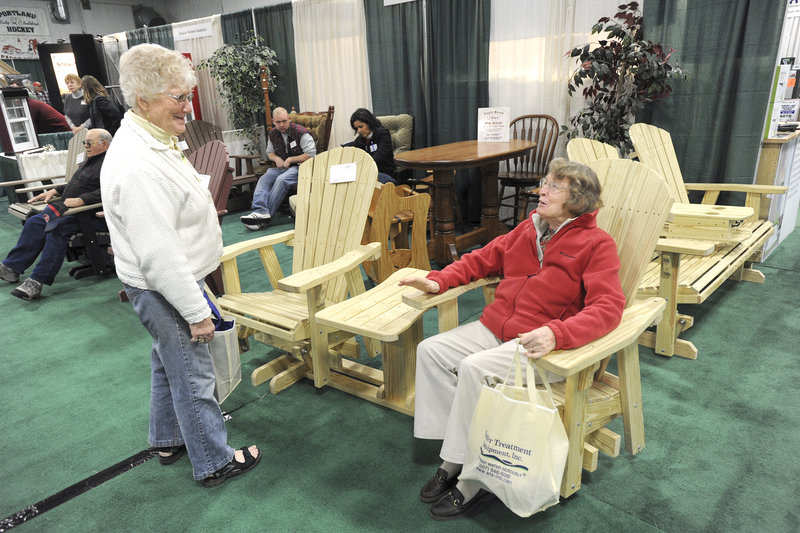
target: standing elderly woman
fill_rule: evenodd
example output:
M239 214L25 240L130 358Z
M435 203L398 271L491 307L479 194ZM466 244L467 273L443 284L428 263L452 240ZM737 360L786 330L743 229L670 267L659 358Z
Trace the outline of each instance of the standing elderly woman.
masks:
M583 345L608 333L620 323L625 301L618 275L620 264L615 243L607 233L595 225L600 201L600 186L594 171L583 165L556 158L551 162L547 177L542 181L539 204L531 216L508 234L498 237L482 248L466 255L441 271L431 272L426 278L412 277L401 280L399 284L413 286L425 292L438 293L483 277L499 275L503 277L496 291L495 300L485 308L479 320L424 340L417 349L414 437L426 439L444 439L440 454L444 462L419 493L422 502L435 503L429 513L436 520L459 518L492 495L471 481L457 480L465 454L469 424L483 384L502 376L510 365L518 342L526 350L525 355L537 359L556 349L569 349Z
M101 177L103 203L115 256L116 271L140 320L153 338L151 354L151 397L149 442L160 450L162 464L172 463L187 450L195 478L209 488L255 467L262 458L256 445L234 451L227 443L227 434L220 408L214 396L215 375L207 343L215 336L210 309L202 293L203 278L217 268L222 251L221 231L211 194L177 145L177 136L185 130L185 115L191 111L191 91L197 80L191 65L180 53L152 44L142 44L129 49L120 59L120 83L125 99L134 106L127 112L103 165Z
M370 111L364 108L359 108L351 115L350 123L357 136L352 142L343 145L356 147L366 151L371 155L379 171L378 178L381 183L395 183L394 175L396 167L390 132L385 128L377 117Z
M122 117L122 112L115 102L110 99L104 86L94 77L90 75L85 75L81 80L81 85L84 92L84 99L88 107L91 128L101 128L105 129L114 136L119 127Z
M69 125L74 133L83 128L88 128L90 123L89 114L89 107L84 98L84 94L81 85L81 79L75 73L70 73L65 76L64 80L68 88L69 92L64 98L64 114Z

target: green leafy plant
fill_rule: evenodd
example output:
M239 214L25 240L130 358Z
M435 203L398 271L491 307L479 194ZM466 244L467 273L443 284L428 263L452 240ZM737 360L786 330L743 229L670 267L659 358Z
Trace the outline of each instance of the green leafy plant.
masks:
M607 38L599 41L595 48L588 44L574 48L567 55L578 59L579 65L572 75L567 87L570 97L581 87L586 104L578 113L569 119L569 126L562 126L562 131L568 138L585 137L598 140L618 147L623 155L633 150L628 131L636 113L650 103L670 95L672 88L670 81L674 78L686 79L686 75L671 57L675 50L663 44L655 43L642 39L642 24L643 18L636 1L618 6L620 10L613 18L603 17L592 27L592 34L607 32Z
M254 154L258 149L258 139L259 117L265 114L264 99L260 78L261 66L266 66L269 83L269 91L275 90L276 82L271 70L278 64L275 52L266 46L262 37L250 31L243 39L234 44L227 44L216 50L212 56L201 63L197 68L201 69L208 68L211 75L218 82L220 94L223 98L223 106L229 110L231 120L236 127L243 129L243 134L248 140L246 148Z

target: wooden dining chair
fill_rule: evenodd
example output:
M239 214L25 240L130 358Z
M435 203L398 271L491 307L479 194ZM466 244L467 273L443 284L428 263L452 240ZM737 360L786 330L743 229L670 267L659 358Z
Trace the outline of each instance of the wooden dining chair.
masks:
M538 183L546 175L549 163L553 158L559 132L558 122L552 116L531 114L517 117L510 123L510 139L523 139L535 142L537 146L521 155L506 161L498 174L500 189L500 206L513 208L513 216L500 220L513 226L525 218L530 200L538 197ZM513 193L504 196L506 187L513 188Z

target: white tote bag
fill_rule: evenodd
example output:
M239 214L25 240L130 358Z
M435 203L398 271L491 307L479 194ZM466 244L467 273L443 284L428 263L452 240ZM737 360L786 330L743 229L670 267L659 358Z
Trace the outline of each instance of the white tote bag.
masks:
M510 385L508 379L511 367L504 381L493 388L484 385L471 421L466 455L460 479L474 480L493 493L510 509L519 516L526 517L557 504L568 451L568 441L566 432L553 402L552 392L545 375L542 375L546 390L537 390L535 386L534 362L525 356L528 388L522 386L521 358L518 346L512 365L515 369L514 386Z
M212 312L212 320L215 326L214 338L209 342L209 349L215 371L216 383L214 394L220 404L226 399L241 381L241 362L235 317L221 316L216 304L216 299L206 284L204 291L207 301Z

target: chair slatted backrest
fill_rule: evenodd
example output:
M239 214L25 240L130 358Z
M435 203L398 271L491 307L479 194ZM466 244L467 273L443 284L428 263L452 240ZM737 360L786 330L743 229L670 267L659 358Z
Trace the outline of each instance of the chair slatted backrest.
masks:
M616 148L608 144L593 139L583 138L573 138L567 144L567 152L569 160L585 164L600 159L616 159L620 158L619 154Z
M217 139L206 144L187 157L198 173L210 176L208 187L218 213L225 211L232 182L233 176L228 165L228 154L225 144Z
M223 133L221 127L202 120L192 120L186 123L186 131L178 138L186 142L187 148L184 152L187 156L192 153L198 150L206 144L214 140L223 141Z
M676 203L689 203L689 201L684 182L670 134L664 130L652 125L638 123L631 126L629 133L639 160L643 163L663 176L666 181Z
M534 176L544 177L547 172L549 163L553 158L559 133L559 127L556 119L551 116L531 114L517 117L510 123L510 139L530 140L536 143L536 147L520 156L511 159L509 171L522 172Z
M363 150L351 147L338 147L321 153L300 165L297 189L298 198L297 205L292 273L296 273L328 263L357 248L360 244L366 222L374 188L377 182L377 168L370 154ZM342 276L328 283L325 289L326 299L336 302L343 300L346 294L346 283ZM332 167L355 163L355 181L340 183L331 183Z
M315 141L318 154L328 150L330 138L332 130L332 124L335 108L332 104L327 111L319 112L296 112L293 107L289 115L291 121L302 126L307 128Z
M69 180L78 168L79 164L86 159L84 142L87 134L87 128L80 128L73 136L73 137L68 144L67 157L67 162L65 170L65 179Z
M626 298L626 305L630 305L636 295L639 284L652 255L657 241L669 214L673 201L668 187L657 173L641 163L625 159L601 159L587 163L597 174L602 186L601 198L604 206L599 210L597 221L598 225L612 236L616 242L621 263L620 278Z

